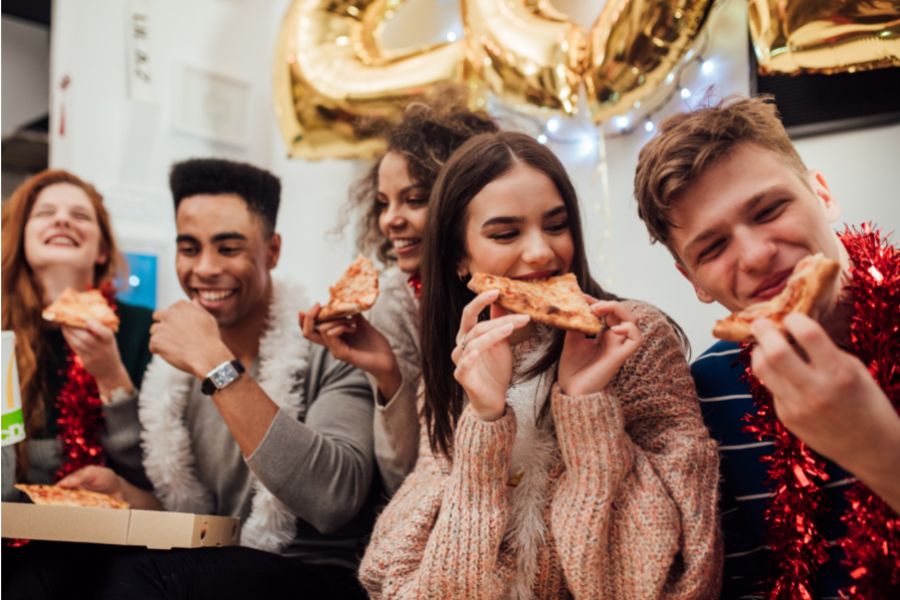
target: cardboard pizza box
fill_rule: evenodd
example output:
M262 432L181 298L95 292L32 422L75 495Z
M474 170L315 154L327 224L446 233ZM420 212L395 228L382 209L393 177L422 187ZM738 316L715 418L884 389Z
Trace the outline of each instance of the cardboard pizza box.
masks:
M38 505L25 503L3 502L0 508L2 515L2 537L41 540L143 546L154 549L190 548L238 545L241 521L237 518L174 512Z

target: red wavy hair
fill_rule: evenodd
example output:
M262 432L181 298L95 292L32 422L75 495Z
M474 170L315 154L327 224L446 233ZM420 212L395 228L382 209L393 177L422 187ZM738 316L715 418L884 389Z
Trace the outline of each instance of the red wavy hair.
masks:
M99 288L111 285L125 264L113 237L109 215L104 206L101 194L90 184L65 170L45 170L28 179L3 203L2 212L2 317L2 329L15 331L16 337L16 355L26 432L29 437L42 432L45 427L47 394L46 379L39 372L39 365L44 365L50 352L42 333L43 289L27 262L24 247L24 230L34 205L41 192L51 186L64 183L73 185L84 191L94 208L101 235L101 243L108 257L106 263L95 265L93 286ZM23 477L28 464L24 443L17 446L17 472Z

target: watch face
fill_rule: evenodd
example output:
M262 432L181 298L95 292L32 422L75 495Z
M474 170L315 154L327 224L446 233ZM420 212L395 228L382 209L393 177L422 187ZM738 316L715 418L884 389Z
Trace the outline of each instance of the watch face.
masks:
M229 383L236 379L240 375L231 363L227 363L217 370L210 374L210 378L217 389L221 389Z

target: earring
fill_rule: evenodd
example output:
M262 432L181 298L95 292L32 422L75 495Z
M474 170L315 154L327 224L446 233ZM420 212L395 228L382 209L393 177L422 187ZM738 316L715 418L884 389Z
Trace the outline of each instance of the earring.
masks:
M469 276L468 274L461 271L460 270L457 274L459 281L464 283L466 281Z

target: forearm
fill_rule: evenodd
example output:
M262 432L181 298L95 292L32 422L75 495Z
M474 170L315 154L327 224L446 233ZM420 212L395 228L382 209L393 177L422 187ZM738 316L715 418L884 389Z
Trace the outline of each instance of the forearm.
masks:
M842 464L843 467L855 475L870 489L883 500L896 512L900 515L900 455L900 415L897 418L882 424L881 431L870 438L873 442L867 449L866 455L852 463ZM835 460L840 464L841 460Z
M104 425L101 435L101 441L111 463L120 474L126 477L130 482L146 488L150 487L143 466L143 458L140 443L141 427L138 414L137 401L137 392L110 404L104 405Z
M507 484L510 457L516 429L515 416L511 410L498 420L490 422L480 420L467 408L458 424L454 444L454 456L452 470L445 485L441 508L425 549L418 578L424 589L438 589L451 598L499 598L503 590L503 580L499 561L500 547L508 516Z
M405 379L394 396L385 405L376 405L373 425L375 457L388 493L393 494L399 487L407 476L414 468L418 454L419 438L419 421L416 403L417 398L416 383Z
M246 458L247 464L260 481L270 491L296 515L323 533L333 533L354 517L366 499L374 472L371 448L371 412L366 412L366 428L359 431L359 440L352 435L336 435L332 432L326 435L290 417L283 411L277 413L265 438L252 455ZM346 414L348 421L357 421L353 414Z
M703 597L701 589L690 588L691 580L702 586L708 584L713 595L717 589L715 572L721 561L718 545L716 502L717 467L716 450L708 439L702 440L680 419L670 419L671 436L650 435L653 451L635 442L626 430L624 412L616 397L606 392L578 398L553 394L554 421L566 470L554 497L551 514L552 529L559 542L561 561L571 590L577 595L591 596L600 584L610 597L658 597L668 588L668 597ZM684 562L685 574L675 580L672 575L678 553ZM641 581L618 576L641 564ZM634 431L641 436L642 426L633 422ZM668 421L663 413L649 418Z
M119 391L127 393L131 393L135 391L134 385L123 364L119 361L114 368L107 373L100 374L95 378L101 398L108 400L115 392Z
M213 393L212 398L225 423L245 457L252 456L266 435L278 411L278 407L253 378L245 373L237 380L223 389Z
M132 509L153 510L162 510L163 508L159 500L150 492L143 490L132 484L120 476L118 476L119 486L119 491L123 499L129 504Z

